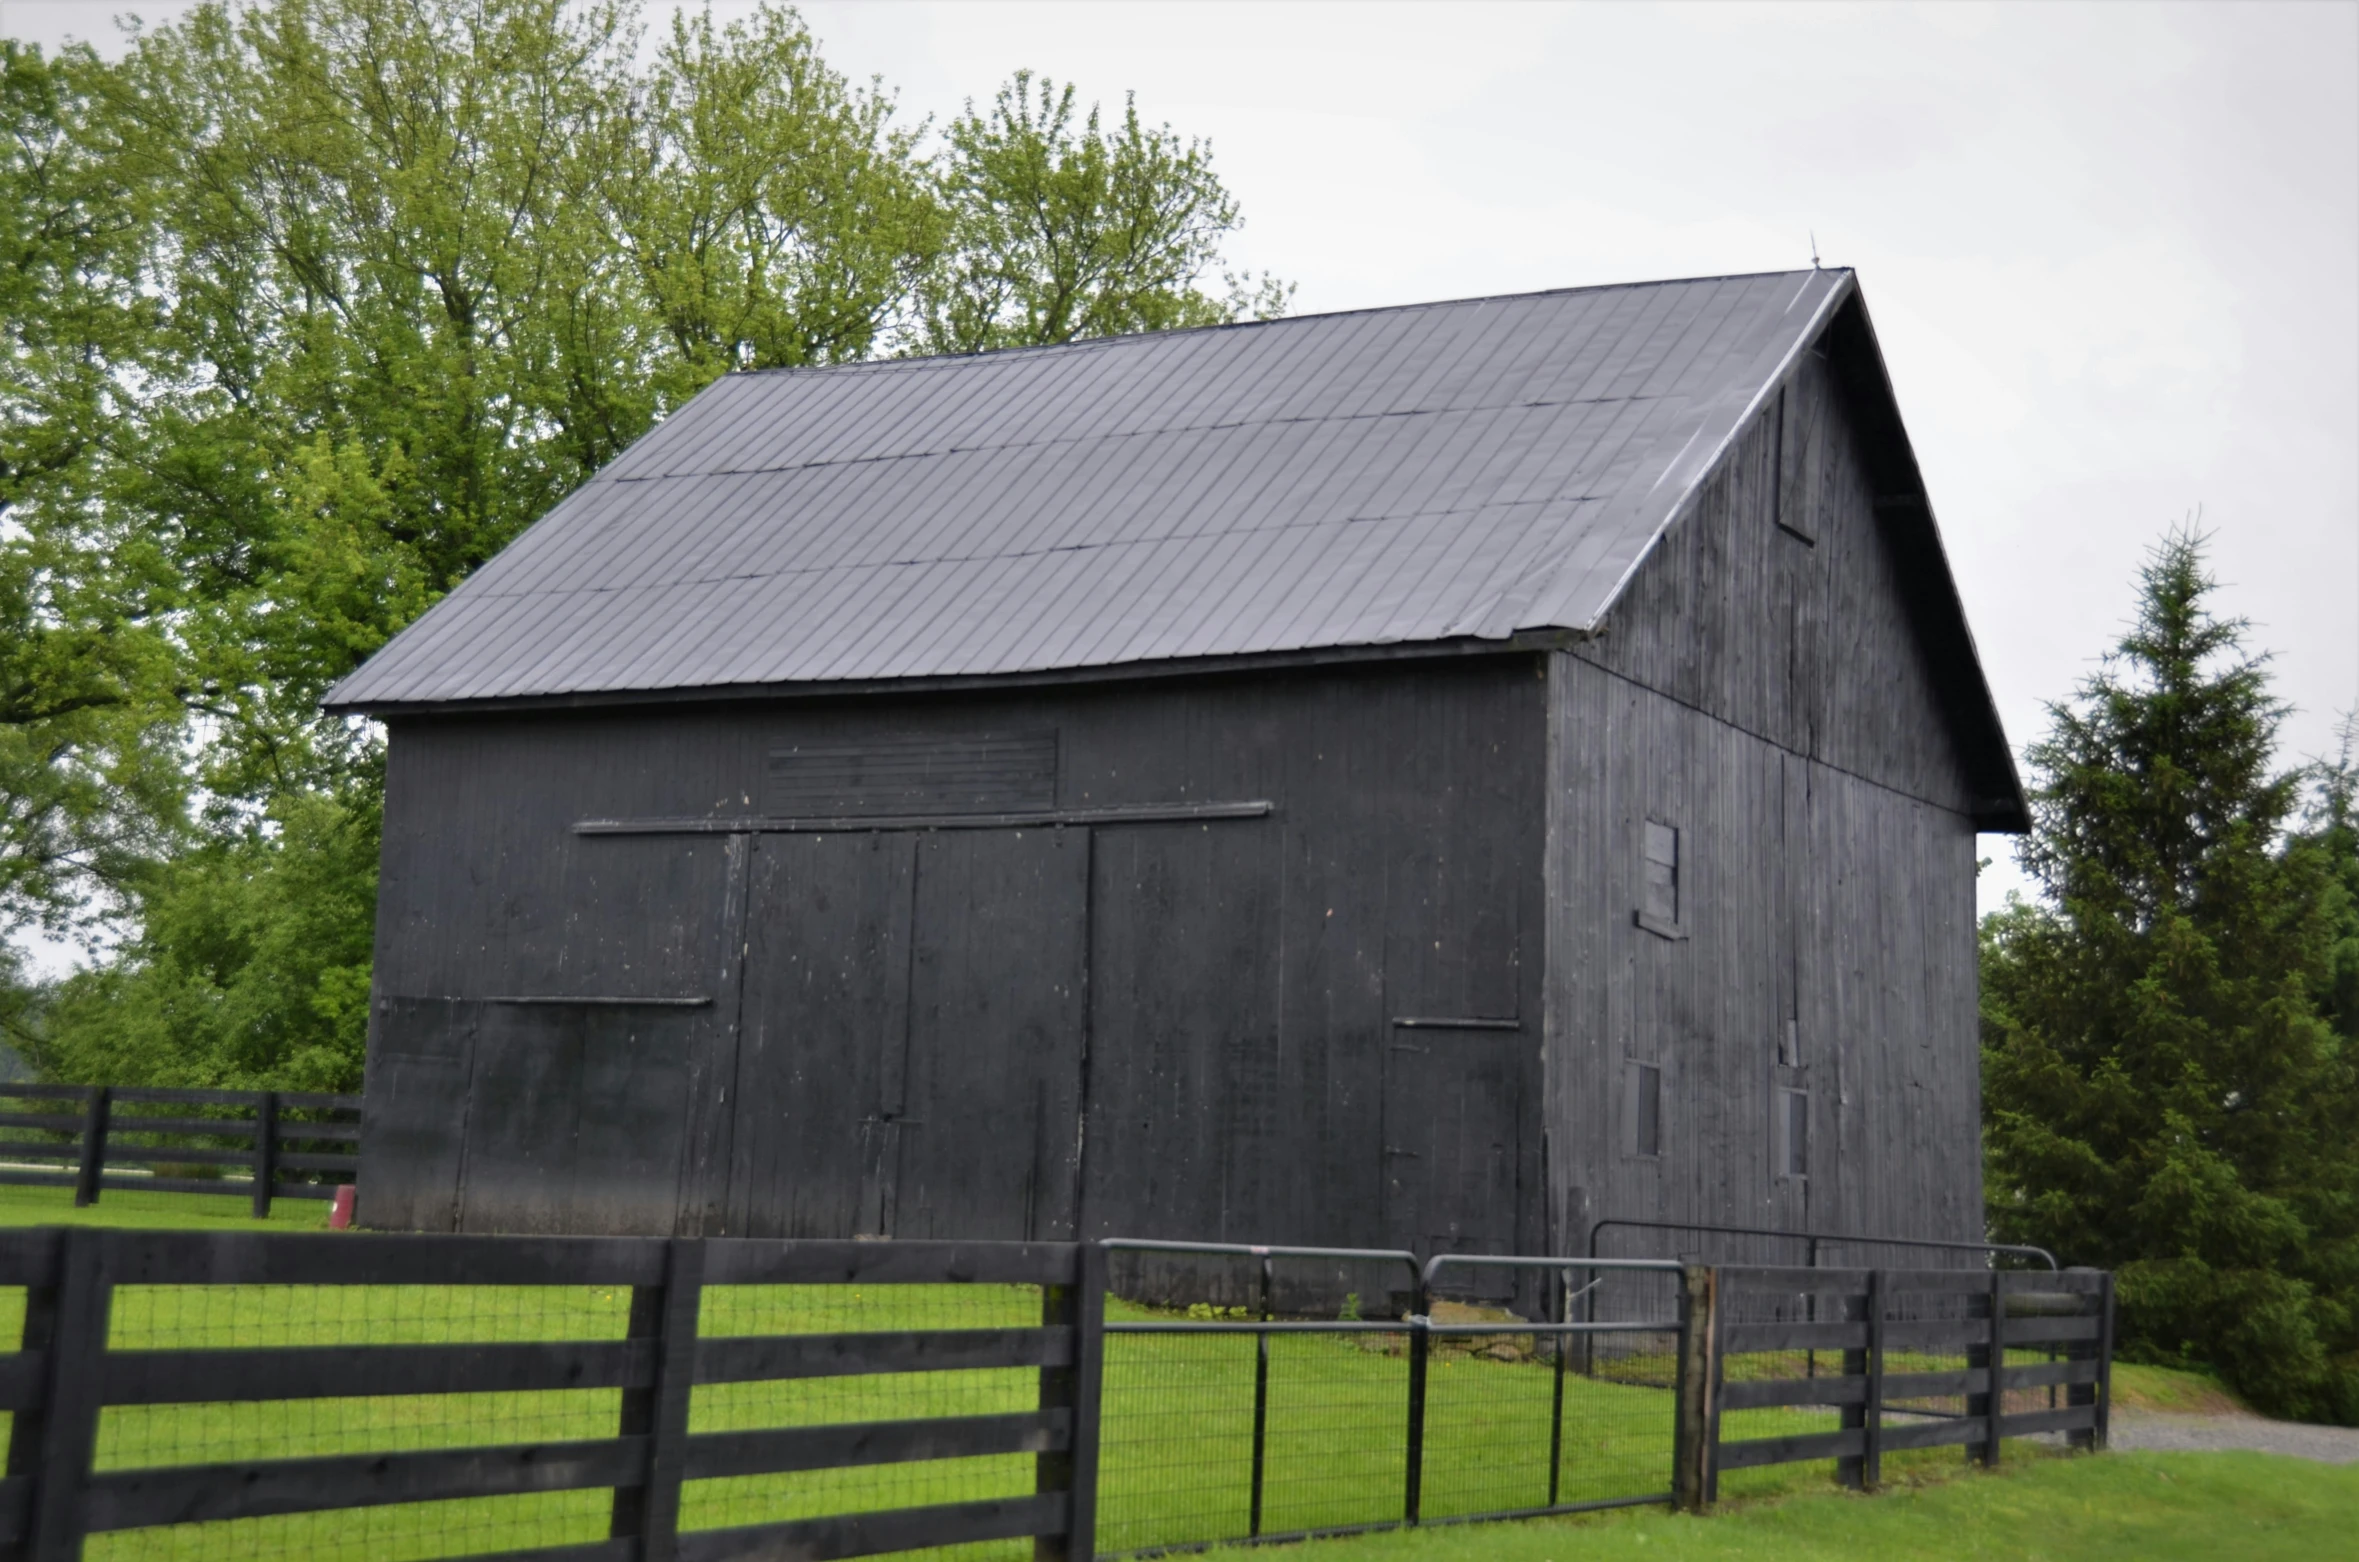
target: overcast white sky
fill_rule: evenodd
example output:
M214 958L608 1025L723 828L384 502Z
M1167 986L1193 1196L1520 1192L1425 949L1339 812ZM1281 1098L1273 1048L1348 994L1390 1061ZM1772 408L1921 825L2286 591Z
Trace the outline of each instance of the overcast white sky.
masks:
M941 118L1026 65L1112 103L1132 89L1146 117L1210 139L1249 220L1232 258L1297 280L1302 312L1561 286L1807 266L1811 253L1859 269L1994 690L2018 748L2120 632L2140 554L2171 523L2201 508L2229 609L2250 616L2294 705L2288 759L2327 752L2338 712L2359 706L2359 4L2201 5L1188 5L822 4L803 7L833 65L896 86L907 115ZM108 35L117 0L0 0L0 32L45 42ZM2014 878L2005 841L1991 840L1986 905Z

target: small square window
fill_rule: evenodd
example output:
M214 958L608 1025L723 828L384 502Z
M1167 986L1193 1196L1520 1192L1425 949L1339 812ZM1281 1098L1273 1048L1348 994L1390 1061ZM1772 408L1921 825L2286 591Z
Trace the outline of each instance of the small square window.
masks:
M1631 1153L1648 1158L1662 1155L1663 1133L1662 1069L1657 1065L1633 1063L1630 1067L1630 1133Z

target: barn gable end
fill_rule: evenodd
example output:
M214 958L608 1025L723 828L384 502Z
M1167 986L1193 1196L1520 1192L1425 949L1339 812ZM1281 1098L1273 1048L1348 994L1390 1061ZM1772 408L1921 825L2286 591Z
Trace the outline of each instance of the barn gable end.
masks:
M1976 819L2005 827L2020 805L2011 776L1978 751L1979 691L1944 682L1942 636L1956 633L1908 577L1922 562L1918 503L1896 506L1877 484L1894 464L1860 405L1880 379L1840 360L1863 345L1857 329L1831 330L1797 358L1630 579L1597 633L1554 657L1551 668L1549 1121L1565 1126L1550 1195L1573 1242L1596 1220L1632 1216L1802 1229L1980 1236L1973 882ZM1649 830L1677 834L1679 917L1648 917Z

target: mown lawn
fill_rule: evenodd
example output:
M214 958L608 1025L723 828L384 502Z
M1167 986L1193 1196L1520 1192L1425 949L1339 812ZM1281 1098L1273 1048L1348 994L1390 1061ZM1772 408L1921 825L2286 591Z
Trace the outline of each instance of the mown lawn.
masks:
M2115 1453L2039 1459L1978 1473L1908 1485L1869 1498L1832 1491L1731 1503L1702 1519L1649 1508L1583 1517L1439 1528L1305 1544L1286 1553L1292 1562L1616 1562L1852 1562L2315 1562L2359 1556L2359 1470L2254 1453ZM1243 1557L1244 1550L1225 1548L1215 1555Z

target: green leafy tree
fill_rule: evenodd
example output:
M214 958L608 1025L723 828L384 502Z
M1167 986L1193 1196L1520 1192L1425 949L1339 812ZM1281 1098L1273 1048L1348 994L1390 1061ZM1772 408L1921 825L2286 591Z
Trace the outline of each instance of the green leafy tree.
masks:
M20 1053L49 1077L219 1088L359 1089L366 1030L379 810L312 791L277 798L257 827L237 836L216 835L151 870L143 887L139 928L116 958L31 997L44 1002L39 1024L14 1039Z
M155 317L144 280L144 213L95 130L106 67L84 47L46 59L38 51L0 40L0 938L29 924L61 929L88 911L120 908L127 879L170 840L180 801L176 659L159 623L171 600L166 562L130 519L92 502L91 485L125 405L121 375L138 372Z
M952 249L925 287L923 344L928 351L958 353L1277 316L1284 310L1292 289L1268 277L1227 277L1227 297L1215 298L1198 285L1215 267L1222 239L1242 225L1239 207L1214 173L1210 145L1142 124L1134 101L1127 100L1119 128L1108 132L1095 105L1076 123L1075 89L1020 70L983 115L970 106L948 129L940 186L953 218Z
M2052 730L2029 750L2034 824L2020 854L2044 899L1993 915L1983 929L1985 1092L1992 1224L2004 1238L2046 1244L2073 1261L2117 1268L2126 1349L2212 1363L2263 1408L2312 1418L2359 1417L2351 1352L2359 1348L2359 1107L2351 1060L2318 1006L2333 967L2336 879L2318 839L2294 832L2303 776L2273 768L2282 707L2270 694L2265 659L2244 649L2245 623L2210 613L2201 538L2181 531L2166 539L2144 568L2138 621L2072 703L2051 707Z
M1075 122L1070 88L1035 105L1020 74L990 119L968 115L935 147L880 85L856 86L831 69L793 10L673 16L649 49L628 0L212 0L132 39L121 62L7 45L0 59L0 303L0 928L103 916L122 934L100 965L17 1009L45 1069L110 1080L357 1082L383 756L373 727L319 714L322 693L686 397L729 370L817 365L929 348L964 351L1213 321L1284 303L1268 280L1202 291L1238 213L1201 147L1126 117L1119 133Z

